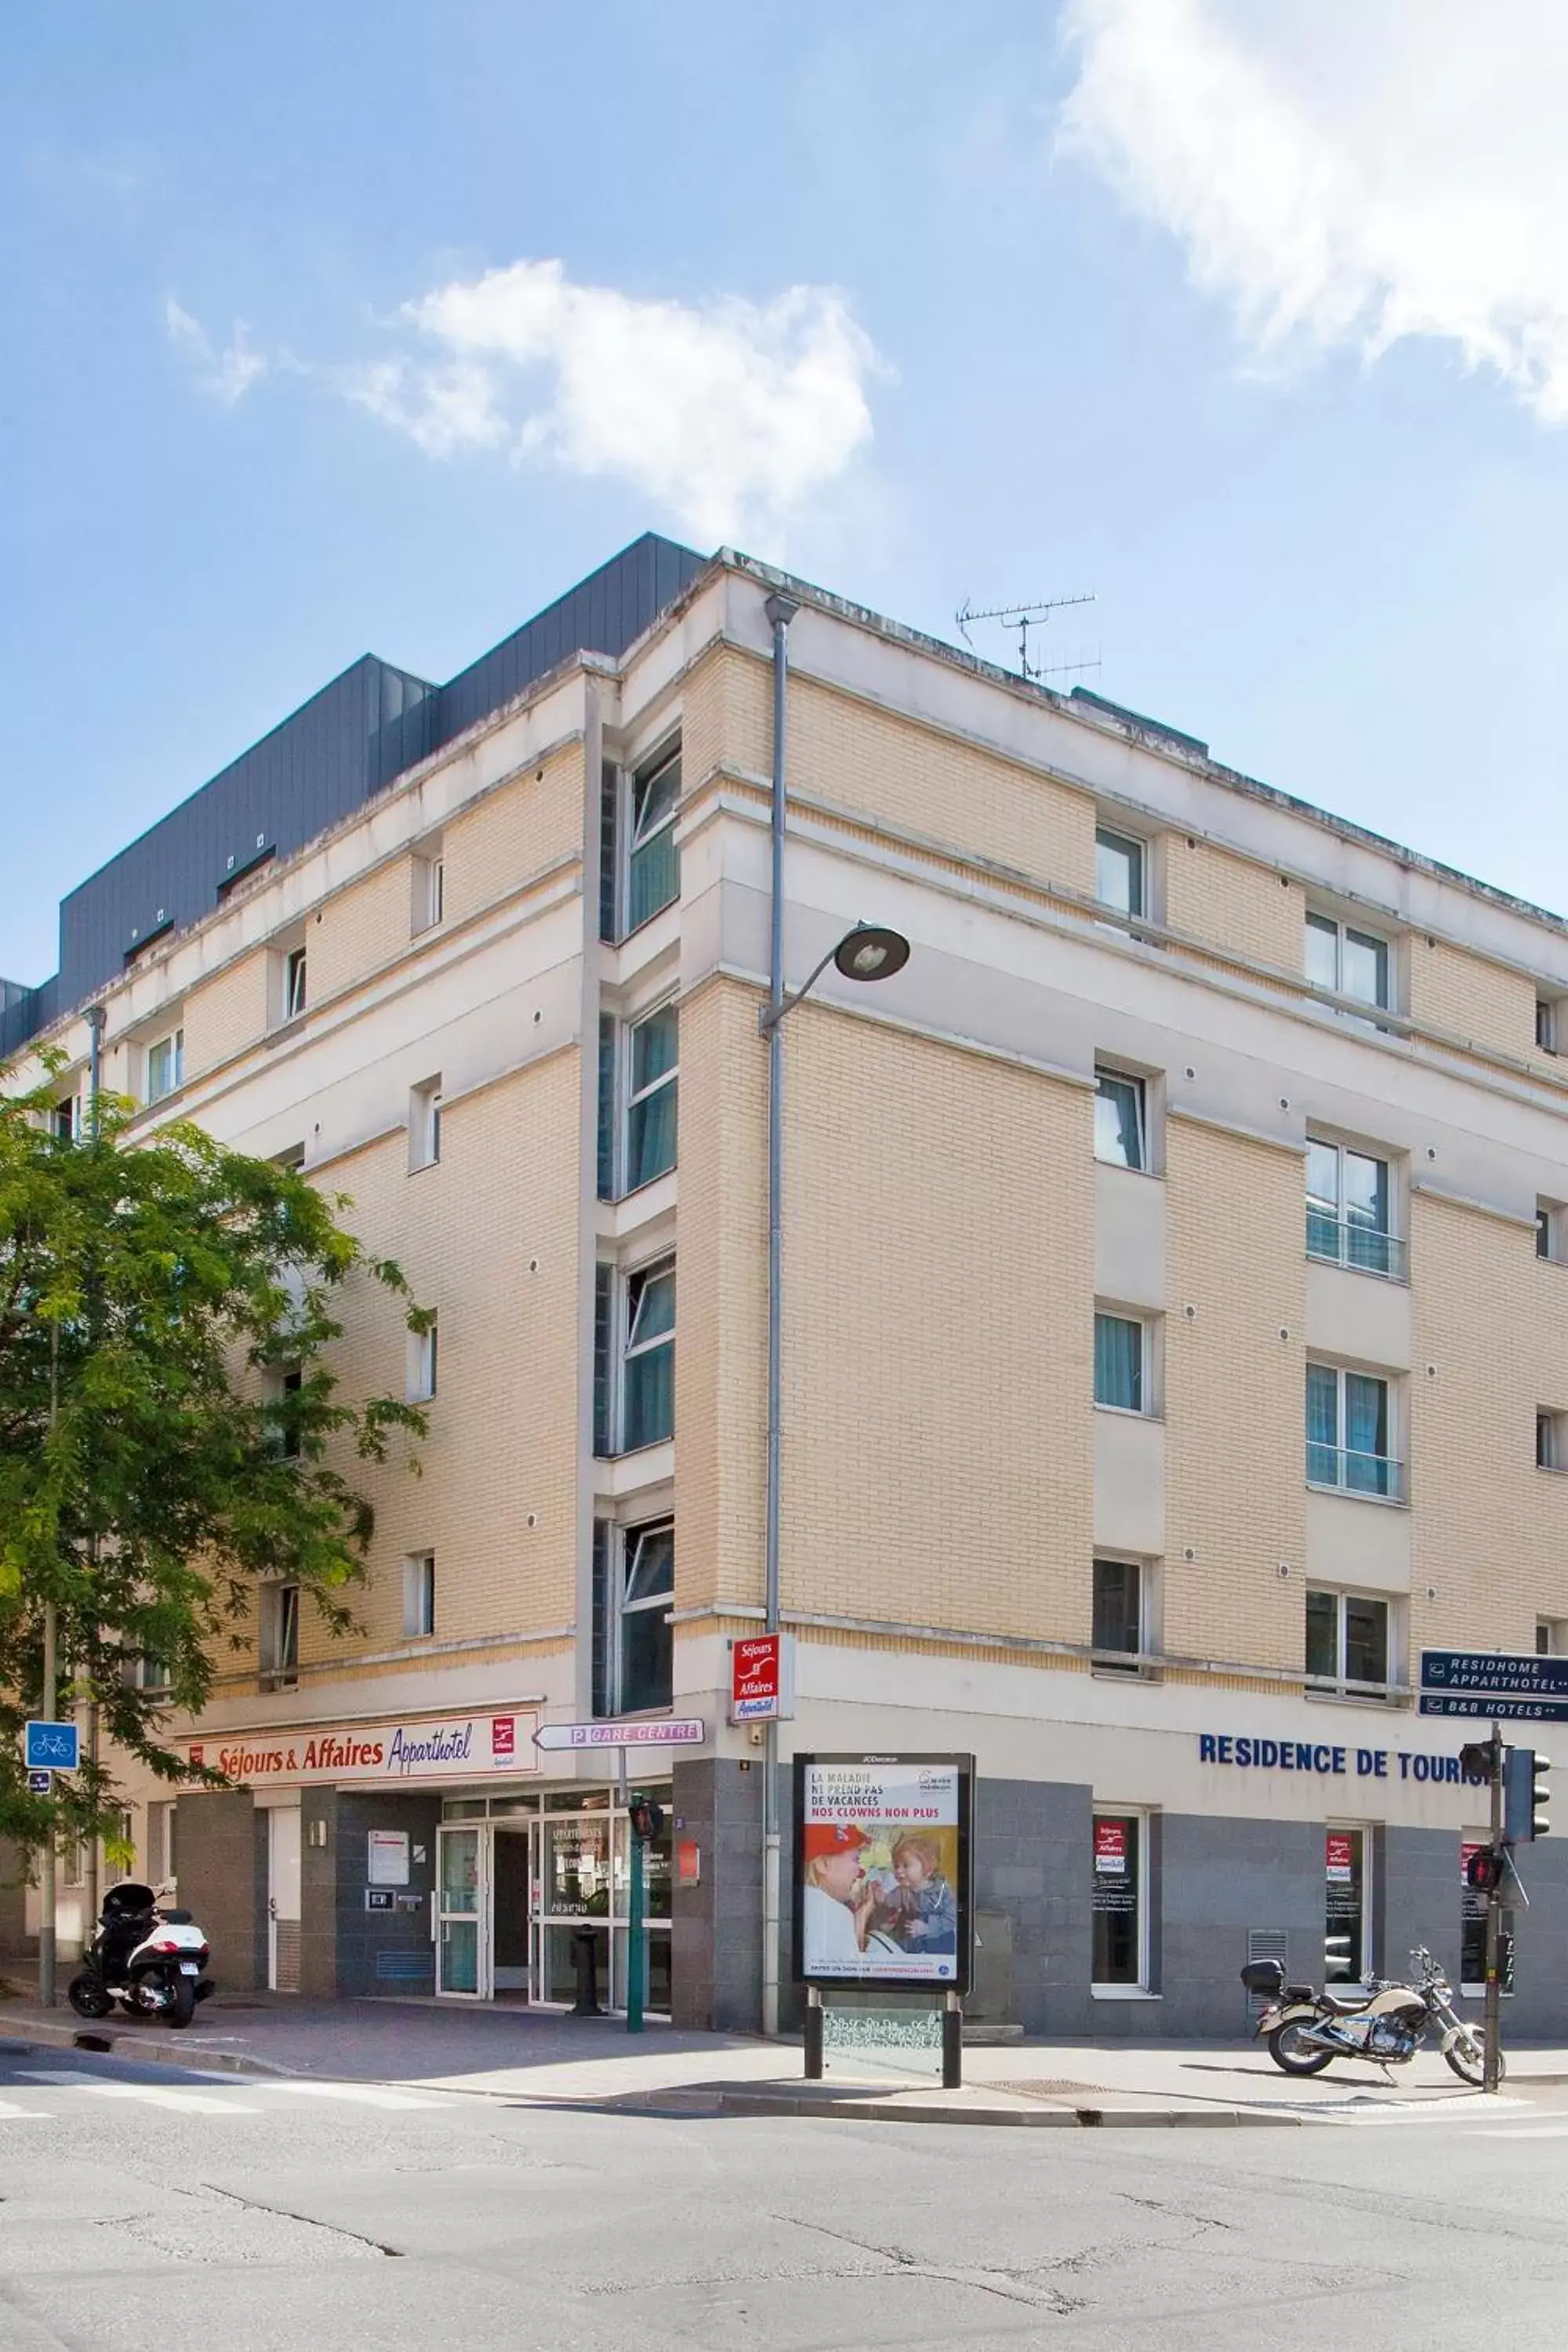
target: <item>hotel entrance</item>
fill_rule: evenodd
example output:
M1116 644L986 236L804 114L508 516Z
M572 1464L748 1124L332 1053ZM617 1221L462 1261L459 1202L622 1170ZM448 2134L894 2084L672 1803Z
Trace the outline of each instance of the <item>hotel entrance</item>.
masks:
M611 1794L577 1789L552 1796L447 1800L437 1837L438 1861L434 1925L437 1992L446 1998L570 2008L577 1997L574 1938L585 1930L595 1937L596 1997L608 2010L625 2008L628 1964L626 1920L631 1843L628 1818ZM670 2013L670 1943L673 1843L668 1789L651 1792L665 1806L665 1825L647 1853L647 1976L644 2004L652 2014Z

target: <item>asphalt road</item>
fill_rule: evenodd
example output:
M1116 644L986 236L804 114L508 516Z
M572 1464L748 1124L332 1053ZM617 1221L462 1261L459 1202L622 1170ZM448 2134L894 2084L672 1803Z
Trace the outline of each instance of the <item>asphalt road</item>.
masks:
M1483 2340L1536 2348L1568 2337L1568 2103L1464 2108L1435 2120L1279 2130L1040 2131L868 2123L574 2113L364 2084L269 2084L0 2043L0 2352L828 2352L828 2347L1008 2352L1039 2344L1134 2352L1472 2351Z

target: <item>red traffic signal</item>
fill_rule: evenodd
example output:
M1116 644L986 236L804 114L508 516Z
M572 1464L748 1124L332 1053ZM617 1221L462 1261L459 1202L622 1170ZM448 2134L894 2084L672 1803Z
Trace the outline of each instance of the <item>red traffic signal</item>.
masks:
M657 1840L662 1829L665 1816L662 1806L647 1799L637 1798L629 1808L629 1817L634 1834L639 1842L647 1843Z
M1502 1856L1483 1845L1469 1855L1466 1867L1467 1883L1472 1891L1488 1895L1500 1884L1504 1868Z

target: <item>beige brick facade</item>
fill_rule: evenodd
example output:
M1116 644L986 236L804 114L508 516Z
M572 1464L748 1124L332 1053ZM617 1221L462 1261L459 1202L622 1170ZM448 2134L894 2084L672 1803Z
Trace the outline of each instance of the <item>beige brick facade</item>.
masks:
M1300 884L1196 838L1173 832L1163 841L1164 918L1172 929L1194 940L1209 941L1235 955L1291 973L1303 970L1306 898Z

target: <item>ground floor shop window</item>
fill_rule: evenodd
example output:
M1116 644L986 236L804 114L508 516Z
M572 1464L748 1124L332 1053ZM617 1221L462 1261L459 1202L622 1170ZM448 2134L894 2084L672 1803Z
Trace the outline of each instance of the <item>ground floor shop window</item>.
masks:
M1372 1973L1369 1838L1365 1829L1331 1825L1325 1832L1325 1983L1364 1983Z
M1093 1820L1092 1877L1092 1980L1094 1991L1114 1993L1148 1988L1146 1874L1147 1828L1142 1815L1129 1811L1096 1811Z

